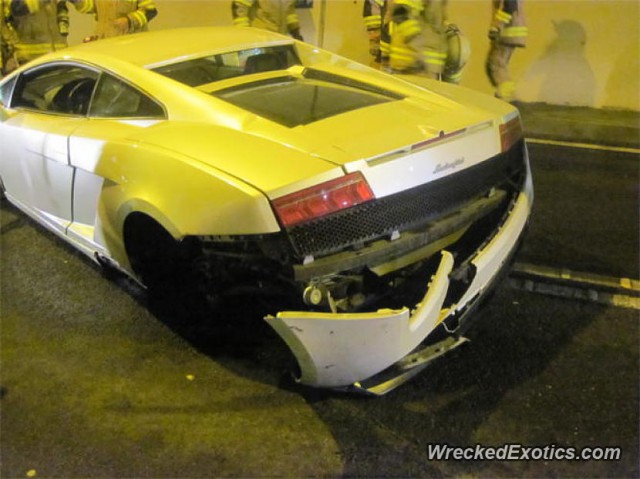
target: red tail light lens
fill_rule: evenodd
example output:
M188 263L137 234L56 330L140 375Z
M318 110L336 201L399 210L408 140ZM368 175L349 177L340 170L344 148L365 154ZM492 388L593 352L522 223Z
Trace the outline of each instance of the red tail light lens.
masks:
M373 192L360 172L355 172L345 176L284 196L273 201L272 204L281 223L284 227L290 227L368 201L374 198Z
M520 117L516 115L516 117L500 125L500 129L501 143L502 152L509 150L513 145L523 137L523 132Z

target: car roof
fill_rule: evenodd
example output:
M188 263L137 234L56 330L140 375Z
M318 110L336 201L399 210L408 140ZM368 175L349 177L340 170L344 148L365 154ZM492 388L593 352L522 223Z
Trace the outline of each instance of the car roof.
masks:
M57 52L61 57L74 56L88 58L93 54L114 56L124 61L143 67L150 67L172 62L177 60L204 56L208 54L275 44L290 43L294 41L289 37L257 28L233 26L229 27L195 27L171 29L145 32L105 39L74 46Z

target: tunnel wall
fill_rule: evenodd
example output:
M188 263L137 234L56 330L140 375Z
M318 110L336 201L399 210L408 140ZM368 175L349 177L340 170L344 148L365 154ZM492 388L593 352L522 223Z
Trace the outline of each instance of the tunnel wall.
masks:
M632 0L525 0L524 4L529 30L528 47L516 50L511 63L511 71L518 84L517 98L526 102L543 102L552 104L640 110L640 2ZM362 0L314 0L311 8L299 9L305 40L364 63L369 61L367 36L362 20ZM484 72L484 60L488 48L487 31L491 15L491 0L449 0L449 16L471 40L472 54L461 84L491 94L492 90ZM156 0L159 16L151 22L150 29L210 25L231 25L231 0ZM93 30L93 17L72 12L70 43L77 43Z

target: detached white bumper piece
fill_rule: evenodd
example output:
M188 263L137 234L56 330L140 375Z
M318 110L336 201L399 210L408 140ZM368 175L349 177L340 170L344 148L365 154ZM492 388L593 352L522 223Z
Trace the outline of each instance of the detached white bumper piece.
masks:
M531 208L530 190L521 193L512 208L509 216L496 235L472 259L476 274L468 289L457 304L443 306L449 286L449 276L454 267L454 258L450 252L443 249L439 266L426 288L426 295L412 310L406 307L398 310L384 309L369 313L282 312L265 318L285 341L297 359L300 369L299 382L309 386L361 390L376 394L383 394L407 380L436 357L464 342L465 338L450 338L420 350L418 348L428 335L447 317L469 309L480 298L511 256L525 227ZM384 384L376 382L372 388L366 387L361 383L384 371ZM389 371L395 371L395 377L389 377Z
M413 313L407 308L396 310L382 310L372 313L346 313L342 314L307 312L282 312L266 319L283 338L295 355L301 369L299 381L305 384L324 387L334 387L347 386L374 375L400 359L419 344L440 320L440 312L449 284L448 276L455 264L451 253L443 252L441 262L430 284L426 295Z

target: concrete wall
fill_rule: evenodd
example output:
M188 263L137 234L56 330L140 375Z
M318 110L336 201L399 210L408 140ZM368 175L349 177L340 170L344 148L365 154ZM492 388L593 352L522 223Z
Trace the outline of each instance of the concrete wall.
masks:
M521 101L640 110L640 0L528 0L525 5L530 35L527 48L516 51L511 64L513 76L518 82L517 95ZM300 10L303 34L306 40L353 59L368 63L367 39L362 20L362 0L315 0L312 9ZM486 92L492 91L484 73L484 59L488 46L486 34L491 14L489 0L450 0L449 19L458 24L472 42L473 52L462 81L463 85ZM150 24L152 29L202 25L227 25L231 23L230 0L156 0L160 15ZM76 43L93 30L92 16L72 12L70 44Z

